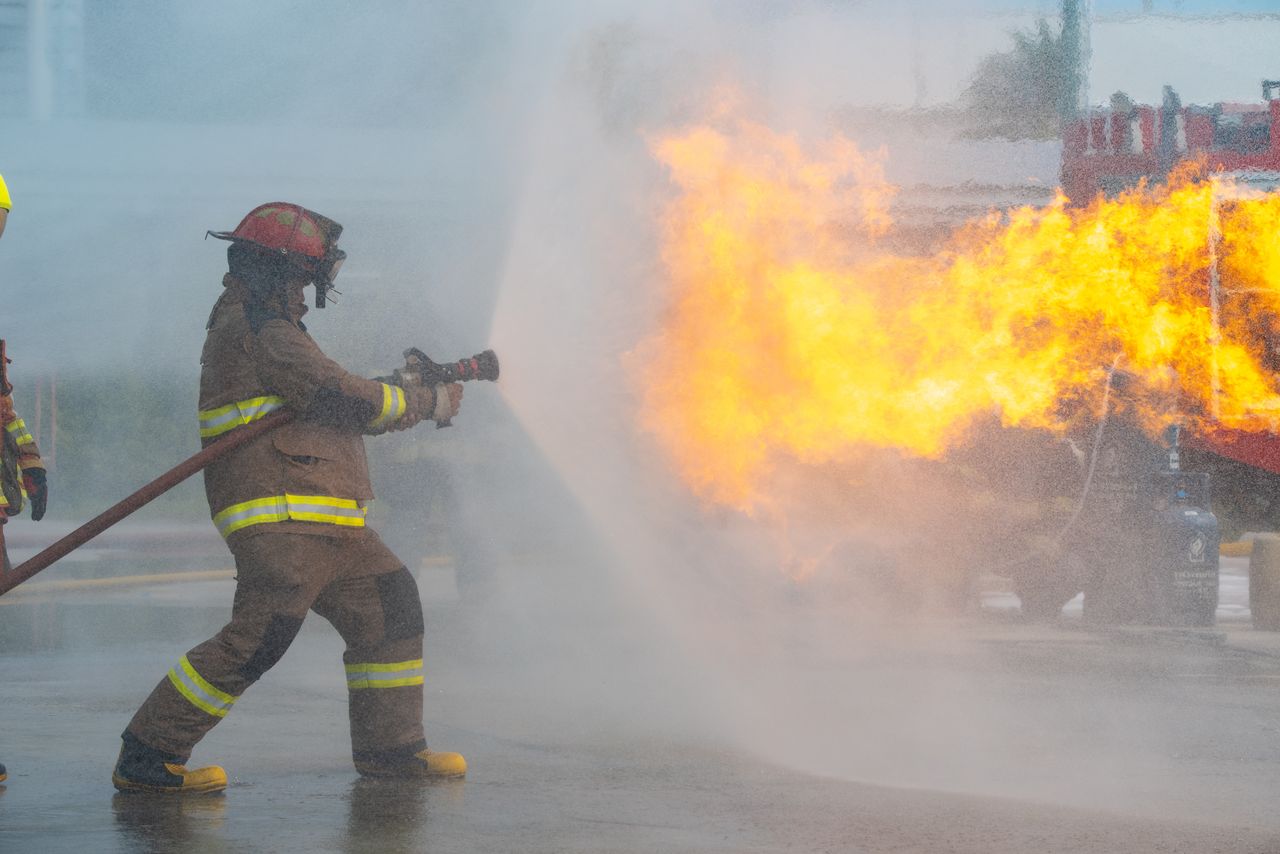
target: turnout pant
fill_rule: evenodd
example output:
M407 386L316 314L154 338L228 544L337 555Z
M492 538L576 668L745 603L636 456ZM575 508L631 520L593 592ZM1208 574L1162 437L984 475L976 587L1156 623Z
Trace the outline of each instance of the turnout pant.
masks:
M370 528L353 537L330 537L305 534L265 532L239 538L231 546L238 571L231 621L215 636L187 652L159 683L129 723L128 730L143 743L187 761L195 744L229 712L240 696L284 655L311 609L331 623L347 643L344 655L353 755L358 759L423 748L423 617L417 586L411 574Z

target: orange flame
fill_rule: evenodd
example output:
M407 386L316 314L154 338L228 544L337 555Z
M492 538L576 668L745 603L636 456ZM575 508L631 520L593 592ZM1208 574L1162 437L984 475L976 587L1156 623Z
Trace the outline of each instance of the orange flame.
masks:
M747 121L726 130L704 127L653 141L652 150L679 189L665 216L664 259L670 282L670 310L662 328L639 347L645 423L669 451L686 481L703 498L747 510L757 505L769 473L781 461L822 464L846 460L868 448L896 449L912 456L938 458L964 443L972 426L995 413L1004 425L1060 432L1099 411L1108 367L1118 363L1136 382L1139 420L1154 432L1172 418L1214 417L1237 425L1280 404L1275 358L1265 341L1280 328L1280 193L1215 204L1224 188L1185 172L1164 186L1145 187L1076 210L1061 197L1045 208L1023 207L968 223L935 254L915 258L878 249L876 238L892 225L888 211L896 190L885 181L880 161L840 135L812 146ZM1215 269L1224 286L1216 324L1208 286Z

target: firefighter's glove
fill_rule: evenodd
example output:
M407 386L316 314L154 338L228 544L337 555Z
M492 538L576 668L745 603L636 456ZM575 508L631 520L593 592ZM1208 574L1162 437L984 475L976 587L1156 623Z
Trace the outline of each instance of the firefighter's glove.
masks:
M433 420L442 425L458 413L462 396L462 386L458 382L427 387L410 386L404 389L406 397L406 410L403 416L387 428L391 431L407 430L424 420Z
M459 383L449 383L434 386L435 398L435 406L431 418L439 424L444 424L450 421L459 411L463 395L463 386Z
M35 521L41 520L45 514L48 494L46 471L42 468L31 467L22 469L22 483L31 504L31 518Z

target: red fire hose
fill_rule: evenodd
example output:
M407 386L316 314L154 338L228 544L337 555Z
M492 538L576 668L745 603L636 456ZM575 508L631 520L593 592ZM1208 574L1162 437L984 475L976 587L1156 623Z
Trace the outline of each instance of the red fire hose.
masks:
M171 469L11 570L0 574L0 596L22 583L85 543L224 455L263 434L290 421L294 416L290 410L278 410L251 424L238 428Z

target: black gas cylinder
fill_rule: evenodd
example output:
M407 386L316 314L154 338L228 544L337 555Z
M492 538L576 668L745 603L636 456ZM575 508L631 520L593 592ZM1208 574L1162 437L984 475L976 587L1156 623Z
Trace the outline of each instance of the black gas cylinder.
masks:
M1218 600L1220 534L1218 520L1209 509L1209 474L1200 472L1163 471L1155 474L1151 482L1153 519L1148 532L1148 573L1157 623L1179 626L1213 626Z

